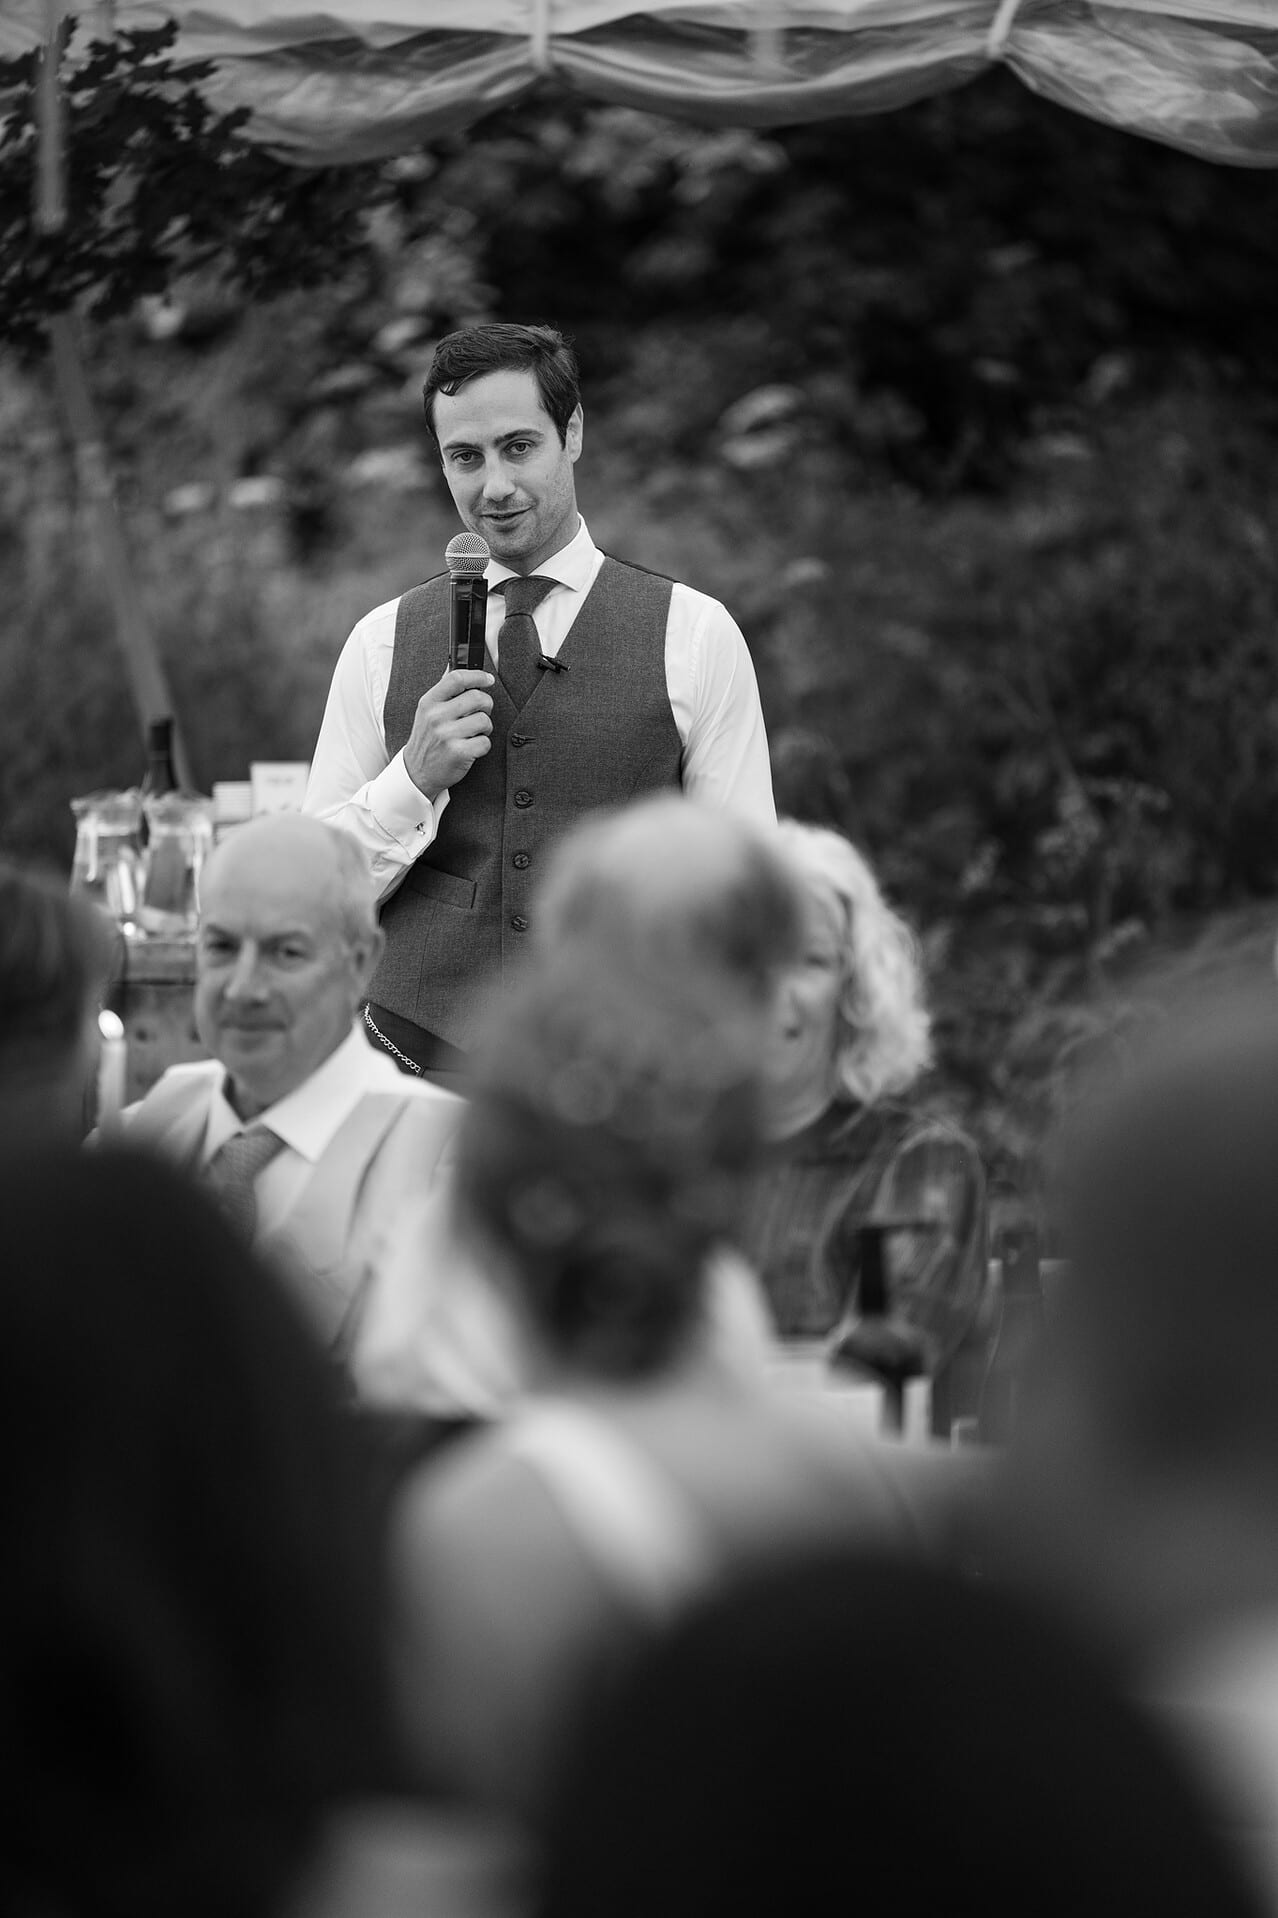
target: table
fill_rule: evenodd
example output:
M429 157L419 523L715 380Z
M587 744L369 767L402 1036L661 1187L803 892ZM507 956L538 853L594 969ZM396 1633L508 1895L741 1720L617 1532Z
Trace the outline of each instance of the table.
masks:
M883 1412L884 1399L883 1386L874 1380L846 1370L831 1370L828 1361L828 1339L790 1339L779 1342L767 1361L770 1375L784 1391L815 1398L834 1411L865 1437L890 1440L894 1435L885 1428ZM909 1381L905 1388L905 1422L899 1438L911 1447L930 1443L932 1381L922 1377Z

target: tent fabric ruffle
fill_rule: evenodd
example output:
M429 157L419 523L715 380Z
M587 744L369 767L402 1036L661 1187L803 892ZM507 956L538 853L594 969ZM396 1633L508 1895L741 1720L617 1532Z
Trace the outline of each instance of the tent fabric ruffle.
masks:
M1028 87L1069 109L1216 161L1249 166L1278 166L1278 0L936 0L585 0L315 0L117 0L110 8L84 6L68 52L108 14L116 32L177 20L179 56L216 62L205 91L220 109L250 108L249 135L298 165L329 165L389 157L459 128L531 90L547 71L583 95L711 125L774 126L883 111L964 84L1001 58ZM49 0L0 0L0 58L28 51L48 34Z

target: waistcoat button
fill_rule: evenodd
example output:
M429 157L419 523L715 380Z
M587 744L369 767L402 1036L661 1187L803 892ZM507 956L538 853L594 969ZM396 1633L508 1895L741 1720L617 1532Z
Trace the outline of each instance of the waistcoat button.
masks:
M522 915L515 915L510 922L512 929L522 932L528 929L528 919Z
M530 737L521 733L513 733L509 735L509 744L515 748L521 748L530 743Z
M527 869L530 864L530 856L525 852L518 852L513 857L512 863L516 869L523 870Z
M528 809L533 803L533 795L527 789L518 789L514 795L514 805L520 809Z

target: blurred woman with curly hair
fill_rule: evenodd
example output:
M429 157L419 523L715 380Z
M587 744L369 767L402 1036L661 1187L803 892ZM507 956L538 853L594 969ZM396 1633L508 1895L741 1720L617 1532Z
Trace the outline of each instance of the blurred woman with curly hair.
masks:
M754 1178L743 1224L742 1240L764 1281L779 1332L786 1338L824 1337L856 1311L865 1227L896 1224L887 1245L891 1307L918 1334L926 1372L937 1372L959 1342L982 1290L985 1257L984 1178L976 1148L957 1127L921 1111L914 1089L931 1061L930 1026L917 947L908 927L888 906L865 859L845 838L830 829L783 820L779 847L803 885L806 921L802 957L785 979L765 1075L765 1126L770 1142L764 1169Z

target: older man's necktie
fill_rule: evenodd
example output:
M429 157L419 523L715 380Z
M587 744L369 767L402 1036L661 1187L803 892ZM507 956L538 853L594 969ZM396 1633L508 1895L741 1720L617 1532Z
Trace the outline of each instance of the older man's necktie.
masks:
M267 1126L253 1125L232 1136L213 1155L206 1168L206 1178L232 1225L247 1239L252 1239L256 1227L257 1213L255 1182L259 1174L283 1148L285 1142Z
M542 651L540 638L533 615L546 596L559 582L546 577L534 575L527 577L514 576L493 586L492 590L505 595L506 613L497 636L499 676L516 709L521 708L533 691L539 676L538 662Z

